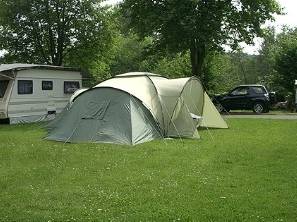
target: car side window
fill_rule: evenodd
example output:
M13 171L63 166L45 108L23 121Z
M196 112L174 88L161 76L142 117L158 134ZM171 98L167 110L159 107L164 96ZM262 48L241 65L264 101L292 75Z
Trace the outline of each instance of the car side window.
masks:
M265 94L266 93L263 87L259 87L253 86L255 87L251 87L252 91L256 94Z
M244 87L239 87L241 88L237 88L230 93L231 95L236 96L243 95L247 95L248 93L248 88Z

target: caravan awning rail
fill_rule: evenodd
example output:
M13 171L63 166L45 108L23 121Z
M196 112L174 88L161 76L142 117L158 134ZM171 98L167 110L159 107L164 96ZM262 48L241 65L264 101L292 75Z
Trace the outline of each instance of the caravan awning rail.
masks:
M71 67L55 66L49 65L31 64L13 63L15 64L4 64L0 65L0 73L7 71L14 70L35 69L33 68L40 69L47 69L51 70L52 69L57 70L74 71L80 71L80 69Z

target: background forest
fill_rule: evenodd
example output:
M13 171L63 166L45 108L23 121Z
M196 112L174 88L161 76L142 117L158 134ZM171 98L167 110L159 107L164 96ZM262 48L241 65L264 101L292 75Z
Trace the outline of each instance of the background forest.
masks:
M297 77L297 29L291 29L284 27L281 33L276 33L273 28L262 29L262 24L267 20L273 19L273 14L282 12L276 1L237 1L237 4L218 1L185 1L181 6L179 1L139 1L127 0L116 6L104 6L100 0L37 0L27 1L17 0L13 1L5 0L0 0L0 49L2 53L0 63L36 63L80 67L83 71L88 86L118 74L133 71L143 71L161 74L172 78L195 75L199 77L210 94L223 93L240 84L263 84L271 90L276 91L283 97L294 94L294 81ZM251 55L243 53L238 43L243 41L250 44L255 36L261 36L264 40L258 55Z

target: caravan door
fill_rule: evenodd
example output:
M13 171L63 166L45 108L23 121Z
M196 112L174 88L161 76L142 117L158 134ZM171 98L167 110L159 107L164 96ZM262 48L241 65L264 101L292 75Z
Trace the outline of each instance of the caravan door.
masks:
M0 119L4 119L8 118L7 115L7 109L8 99L10 92L12 81L8 79L2 78L0 78Z

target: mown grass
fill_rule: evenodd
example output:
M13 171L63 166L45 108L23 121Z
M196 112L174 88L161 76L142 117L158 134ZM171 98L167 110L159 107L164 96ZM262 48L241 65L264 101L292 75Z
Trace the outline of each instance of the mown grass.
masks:
M0 221L7 221L201 221L297 221L297 121L273 120L232 119L227 121L231 129L223 130L200 131L202 140L175 140L155 141L133 147L103 144L66 144L42 140L45 133L38 125L0 126Z

